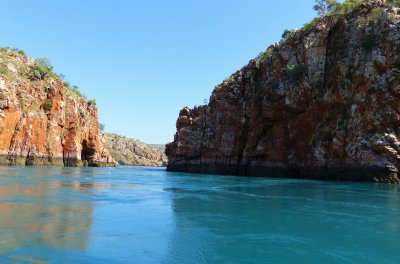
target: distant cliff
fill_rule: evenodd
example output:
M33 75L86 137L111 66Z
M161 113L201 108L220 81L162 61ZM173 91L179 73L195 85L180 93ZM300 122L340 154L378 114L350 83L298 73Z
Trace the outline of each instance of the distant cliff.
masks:
M366 181L393 183L399 183L400 151L400 14L399 1L365 1L351 10L342 11L327 15L314 21L303 28L289 33L281 43L271 46L262 54L215 88L207 105L191 109L186 107L180 112L174 141L167 146L168 170L211 173L270 176L322 179ZM352 1L346 1L345 9Z
M26 56L24 52L16 49L0 48L0 165L54 166L79 166L83 165L96 166L113 166L114 162L107 149L104 135L99 131L98 116L98 111L94 101L89 101L83 97L75 90L62 82L59 76L52 72L52 68L45 59L35 60Z
M156 149L162 153L163 157L163 158L166 162L167 159L167 155L166 157L165 151L166 145L164 144L148 144L148 146L149 146Z
M113 157L119 164L123 165L146 166L161 166L166 164L166 156L160 150L162 147L162 145L156 145L156 147L153 147L142 142L138 140L125 137L110 133L106 133L106 138L108 142L110 151Z

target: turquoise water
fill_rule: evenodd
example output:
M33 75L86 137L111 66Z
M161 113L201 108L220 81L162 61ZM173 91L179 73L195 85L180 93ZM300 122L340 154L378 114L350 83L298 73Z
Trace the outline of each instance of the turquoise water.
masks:
M176 173L169 173L161 168L36 168L0 167L0 263L400 263L400 186L371 184L233 177Z

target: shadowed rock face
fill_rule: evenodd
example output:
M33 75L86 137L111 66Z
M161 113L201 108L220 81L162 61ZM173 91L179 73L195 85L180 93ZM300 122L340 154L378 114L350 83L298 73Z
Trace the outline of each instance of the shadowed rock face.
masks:
M387 7L383 1L373 1L361 5L350 14L323 18L311 29L298 31L279 44L272 46L263 54L215 88L207 105L190 109L186 106L180 113L177 122L177 132L173 142L167 145L168 170L210 173L345 180L399 183L398 169L400 165L400 115L400 23L399 8ZM379 10L381 18L373 22L365 22L374 10Z
M63 85L62 81L56 78L30 79L26 73L34 64L34 60L10 50L2 49L0 53L0 65L2 69L0 76L0 165L55 166L78 166L82 165L97 166L113 166L114 162L106 147L106 141L98 126L98 112L96 106L92 105L83 97L79 96L71 90Z

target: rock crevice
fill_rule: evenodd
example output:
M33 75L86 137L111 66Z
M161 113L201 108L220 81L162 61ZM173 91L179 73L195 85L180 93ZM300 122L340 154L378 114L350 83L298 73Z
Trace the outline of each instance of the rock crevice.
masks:
M45 78L30 78L29 71L34 67L35 63L33 59L9 49L3 48L0 52L0 165L41 166L114 166L115 163L108 151L106 142L102 133L99 129L97 108L85 98L75 93L58 78L54 76L49 76ZM83 142L87 142L86 151Z
M323 17L310 29L296 31L280 43L269 47L266 51L215 88L207 105L191 109L186 107L180 112L177 124L177 132L172 143L167 144L168 170L211 173L340 180L348 180L399 183L398 169L400 165L399 139L400 111L399 94L400 50L400 9L381 1L369 1L359 6L349 14ZM380 17L371 23L369 16L379 11Z

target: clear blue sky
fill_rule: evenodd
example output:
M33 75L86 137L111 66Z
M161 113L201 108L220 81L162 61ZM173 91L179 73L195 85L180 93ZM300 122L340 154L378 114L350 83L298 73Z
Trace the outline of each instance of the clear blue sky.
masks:
M46 57L50 59L56 72L64 74L69 82L79 86L81 91L89 98L95 98L99 107L100 121L106 125L106 131L137 138L147 143L165 143L173 140L176 120L179 110L186 106L201 105L204 98L209 98L214 87L274 42L279 41L284 29L298 28L316 16L312 8L315 0L281 0L277 1L259 0L148 0L137 1L119 0L37 0L33 1L11 0L2 0L0 11L1 22L0 33L0 45L20 48L33 58Z

